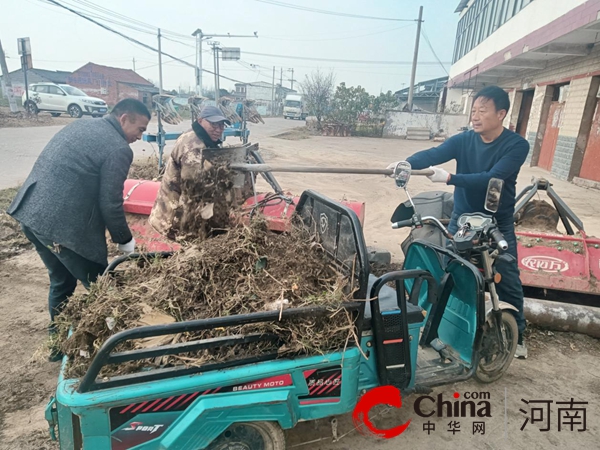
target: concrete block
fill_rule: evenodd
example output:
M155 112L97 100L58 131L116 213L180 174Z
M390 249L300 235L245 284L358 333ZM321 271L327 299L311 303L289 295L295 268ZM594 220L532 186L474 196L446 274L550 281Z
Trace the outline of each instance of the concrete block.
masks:
M370 263L376 263L384 265L387 265L391 264L391 253L385 249L372 246L367 246L368 259Z
M600 182L595 181L582 178L578 177L574 177L572 181L573 183L574 184L581 187L595 189L600 190Z

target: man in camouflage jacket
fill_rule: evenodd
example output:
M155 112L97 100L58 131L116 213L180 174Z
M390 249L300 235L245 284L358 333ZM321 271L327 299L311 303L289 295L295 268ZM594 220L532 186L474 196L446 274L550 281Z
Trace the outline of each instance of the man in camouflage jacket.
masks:
M230 121L224 117L217 107L207 106L201 112L197 121L193 122L192 129L179 137L169 157L162 180L160 189L149 219L151 226L165 236L173 240L192 239L203 236L203 229L206 233L206 225L215 220L215 208L232 199L226 197L220 202L211 195L206 194L208 184L207 175L214 166L205 156L204 149L219 148L222 143L220 139L226 124L230 125Z

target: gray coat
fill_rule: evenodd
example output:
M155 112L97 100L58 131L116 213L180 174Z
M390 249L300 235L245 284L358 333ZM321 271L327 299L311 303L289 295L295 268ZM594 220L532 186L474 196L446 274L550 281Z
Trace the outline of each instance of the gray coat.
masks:
M133 157L133 153L116 118L109 115L102 119L78 120L58 132L45 147L36 162L30 174L7 211L12 216L37 234L63 246L92 261L102 264L107 264L107 250L105 230L109 230L112 240L117 243L126 243L132 239L123 208L123 188Z

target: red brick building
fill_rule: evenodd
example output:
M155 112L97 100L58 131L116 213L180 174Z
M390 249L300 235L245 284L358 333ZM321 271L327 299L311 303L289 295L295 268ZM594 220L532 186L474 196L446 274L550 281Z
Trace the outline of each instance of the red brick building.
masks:
M96 64L90 62L73 72L67 79L67 83L82 90L91 96L105 100L109 106L113 106L119 101L125 98L134 98L140 100L150 108L152 100L152 95L159 93L159 89L150 82L132 70L105 66Z

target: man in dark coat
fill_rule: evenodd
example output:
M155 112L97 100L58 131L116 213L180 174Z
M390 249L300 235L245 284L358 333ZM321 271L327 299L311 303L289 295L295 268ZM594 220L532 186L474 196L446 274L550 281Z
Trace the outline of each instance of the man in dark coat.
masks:
M26 236L33 244L48 270L50 279L49 306L51 322L65 305L67 298L74 293L78 280L87 288L107 267L107 247L105 233L107 228L112 239L125 254L134 251L135 242L128 226L123 208L123 187L134 155L129 145L139 139L146 128L151 116L146 106L135 99L125 99L116 104L110 115L95 120L78 120L58 132L46 146L38 158L30 174L7 211L13 217L19 221Z
M516 184L519 172L527 157L529 150L529 143L516 133L504 128L503 122L510 108L510 101L508 95L502 88L495 86L487 86L475 94L471 114L473 129L454 136L437 147L418 152L407 159L413 169L423 169L430 167L434 173L428 177L431 181L455 186L453 212L448 228L451 235L458 231L457 219L463 214L476 212L485 213L486 193L489 181L494 177L504 181L498 211L493 214L501 231L509 246L508 251L514 258L513 262L497 261L495 267L502 277L496 288L500 300L508 302L519 311L513 312L518 326L518 343L515 358L527 359L527 349L523 335L526 325L524 313L523 293L517 261L517 243L513 218L515 206ZM442 168L432 167L452 160L456 160L456 174L451 174ZM394 162L388 168L396 167Z

